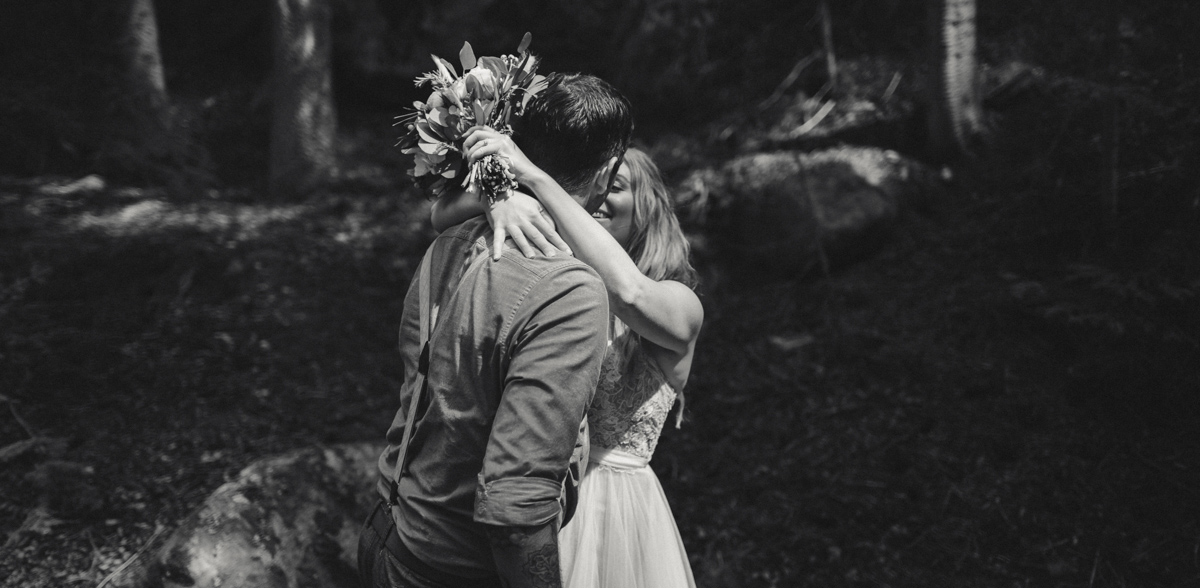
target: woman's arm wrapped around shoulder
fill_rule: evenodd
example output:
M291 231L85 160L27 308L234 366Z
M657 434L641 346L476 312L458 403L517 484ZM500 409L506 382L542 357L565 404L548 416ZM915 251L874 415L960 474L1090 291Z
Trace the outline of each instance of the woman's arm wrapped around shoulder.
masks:
M638 334L663 350L666 357L660 359L673 383L681 387L690 368L691 358L703 319L703 308L695 292L680 282L669 280L656 281L644 275L619 242L551 178L539 169L524 165L528 160L508 136L488 130L478 130L467 141L469 160L495 153L509 158L520 182L531 189L553 219L557 229L576 256L597 271L607 289L613 313ZM598 181L609 176L608 171L597 176Z
M553 223L546 215L544 207L533 197L520 192L511 192L507 198L486 204L473 193L463 189L449 192L434 202L431 208L431 221L435 230L440 232L450 227L480 215L485 215L494 232L493 256L496 260L502 255L504 241L510 237L519 250L528 258L540 254L547 257L573 253L556 231Z

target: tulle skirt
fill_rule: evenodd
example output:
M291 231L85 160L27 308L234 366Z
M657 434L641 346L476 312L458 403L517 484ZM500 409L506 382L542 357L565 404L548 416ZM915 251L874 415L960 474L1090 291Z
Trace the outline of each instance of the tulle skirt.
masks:
M559 536L564 588L695 588L695 582L680 535L660 483L645 459L620 450L592 447L587 471L581 482L579 502L575 515Z

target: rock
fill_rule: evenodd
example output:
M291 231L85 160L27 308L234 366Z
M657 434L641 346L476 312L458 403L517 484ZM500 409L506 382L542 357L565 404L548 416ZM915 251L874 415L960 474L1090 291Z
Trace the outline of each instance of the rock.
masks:
M357 587L356 559L358 534L363 521L378 500L374 487L377 475L376 460L384 447L367 443L303 449L257 461L243 469L234 480L221 486L171 534L161 547L114 578L111 585L129 588L191 586L199 588L241 586L292 588L306 586Z
M38 191L40 194L50 196L70 196L80 194L86 194L101 191L105 189L107 184L103 178L93 174L71 182L51 184L40 187Z
M703 169L693 173L683 184L679 191L690 219L702 223L715 245L731 253L740 267L767 276L783 277L799 275L826 262L835 266L878 248L902 206L925 206L941 184L935 172L890 150L859 147L841 147L810 153L786 151L741 156L716 169Z

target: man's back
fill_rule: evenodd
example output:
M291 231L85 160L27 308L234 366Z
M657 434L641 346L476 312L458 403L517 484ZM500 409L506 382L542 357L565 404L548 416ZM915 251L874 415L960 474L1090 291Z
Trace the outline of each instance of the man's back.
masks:
M444 232L432 246L428 300L439 310L431 333L426 390L408 450L408 468L398 487L399 507L392 509L402 541L419 559L442 571L464 577L479 577L496 573L483 525L511 527L542 525L558 516L561 483L573 450L579 426L593 395L607 341L608 298L596 272L571 257L527 259L511 249L498 261L483 260L468 270L476 256L486 256L491 233L485 222L475 219ZM407 375L401 391L402 406L388 432L389 449L379 458L382 477L391 480L404 431L405 417L418 380L420 343L418 279L409 287L400 334L400 348Z

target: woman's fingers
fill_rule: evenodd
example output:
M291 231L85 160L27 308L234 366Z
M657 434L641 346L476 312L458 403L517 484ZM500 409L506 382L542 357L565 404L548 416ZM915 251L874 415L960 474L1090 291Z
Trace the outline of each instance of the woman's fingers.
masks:
M499 260L503 254L504 244L506 237L506 233L504 227L494 227L493 248L492 246L493 254L493 260Z
M463 144L468 163L472 164L478 159L495 152L498 147L494 141L489 142L489 134L485 131L472 132L465 140ZM484 152L490 147L491 152ZM481 127L473 127L473 129L478 129Z
M570 248L557 232L554 226L544 217L538 215L532 222L535 229L554 247L559 251L568 254L573 254Z
M501 134L493 130L483 127L476 126L469 130L464 136L465 138L463 143L464 148L468 149L477 144L484 141L501 136Z
M487 127L479 126L473 126L464 133L464 146L468 147L474 142L481 140L486 137L489 130Z
M483 142L477 142L476 144L466 149L467 163L472 166L477 160L495 151L493 146L492 152L488 152L487 150L490 145Z
M533 246L529 243L524 234L519 231L515 231L510 235L519 250L528 258L536 257L537 253Z
M545 257L553 257L558 254L558 249L547 240L543 233L530 226L527 232L528 237L532 242L541 252Z

